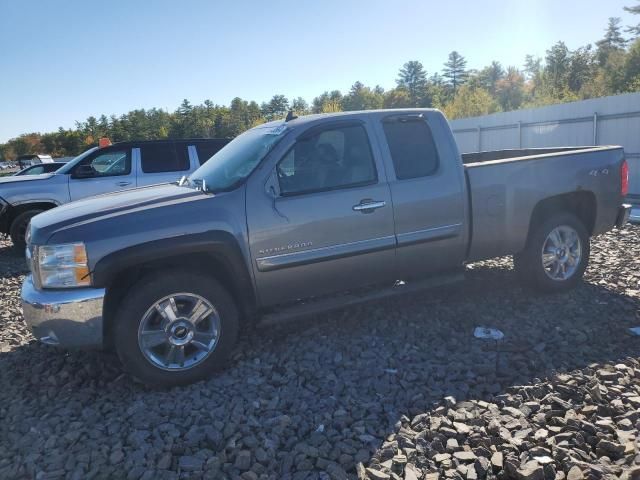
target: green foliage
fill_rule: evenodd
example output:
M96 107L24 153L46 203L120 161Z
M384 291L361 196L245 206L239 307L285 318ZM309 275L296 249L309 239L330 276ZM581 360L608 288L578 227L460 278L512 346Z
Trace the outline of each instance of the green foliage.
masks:
M12 160L18 155L28 153L48 153L54 156L72 156L97 143L100 137L107 136L113 141L200 137L234 137L247 129L264 122L284 118L290 108L298 114L319 113L386 108L435 107L441 109L451 118L467 117L502 111L534 107L621 93L640 91L640 39L629 42L622 36L620 18L610 17L602 38L595 43L595 49L590 45L571 50L562 42L556 42L546 53L544 61L527 54L522 70L512 66L505 69L498 61L476 71L467 69L467 61L456 50L450 53L442 71L429 76L417 59L404 63L398 72L395 88L386 91L380 86L371 87L356 81L345 95L338 90L323 92L309 103L301 97L290 99L283 95L275 95L267 102L261 104L235 97L228 106L215 104L209 99L195 106L186 98L174 112L158 109L137 109L119 116L91 116L71 129L59 128L56 132L23 134L0 145L0 160ZM640 0L637 5L625 9L631 13L640 15ZM640 25L627 29L635 36L640 36Z
M342 100L342 108L346 111L351 111L375 109L383 108L383 95L379 89L371 89L358 81L353 84L349 92Z
M491 96L489 92L483 88L473 87L469 85L464 85L459 88L453 101L448 104L444 107L444 111L447 116L452 119L485 115L499 111L499 106L495 98Z
M631 34L635 38L640 37L640 24L635 25L627 27L626 32ZM624 10L632 14L636 15L640 15L640 4L633 6L628 6L624 7ZM640 0L636 0L637 3Z

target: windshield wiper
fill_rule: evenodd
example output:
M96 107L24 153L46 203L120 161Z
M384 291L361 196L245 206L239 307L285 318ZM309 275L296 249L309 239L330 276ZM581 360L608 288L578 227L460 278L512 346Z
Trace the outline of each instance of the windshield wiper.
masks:
M194 179L192 180L188 180L190 184L192 184L194 188L205 193L212 193L207 188L205 179Z

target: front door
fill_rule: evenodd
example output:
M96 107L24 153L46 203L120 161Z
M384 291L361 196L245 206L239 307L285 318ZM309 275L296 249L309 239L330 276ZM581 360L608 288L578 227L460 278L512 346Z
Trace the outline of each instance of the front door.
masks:
M262 176L254 175L247 189L247 213L250 247L258 294L262 305L270 305L393 281L395 241L391 198L379 155L372 147L365 122L343 121L307 130L278 150L287 151L271 163Z
M91 196L128 189L136 187L136 179L135 170L132 166L131 148L124 148L111 147L103 150L98 150L84 159L73 168L69 180L69 189L71 201Z

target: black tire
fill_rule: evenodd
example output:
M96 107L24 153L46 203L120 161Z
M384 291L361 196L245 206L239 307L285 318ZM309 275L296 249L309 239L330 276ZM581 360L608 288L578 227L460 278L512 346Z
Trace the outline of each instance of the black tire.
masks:
M20 253L24 253L26 245L25 238L27 227L32 217L45 211L41 209L31 209L23 212L17 215L12 222L9 231L10 236L13 243L14 249Z
M562 292L572 289L581 281L588 264L590 252L589 235L584 225L579 218L568 212L554 214L533 227L529 235L525 249L514 256L514 264L516 272L521 282L526 286L538 291L548 293ZM542 252L548 237L554 229L564 226L573 229L577 234L580 244L580 258L574 271L565 279L553 279L543 265Z
M125 369L138 379L149 386L166 387L189 384L208 377L214 372L224 367L236 342L239 328L239 317L236 305L231 295L217 280L200 273L185 271L166 275L156 272L144 277L131 287L130 292L124 299L117 311L113 334L115 349ZM195 294L207 300L217 310L220 326L217 344L205 359L189 368L177 370L166 370L154 364L145 356L138 340L138 332L144 316L156 302L166 297L178 293Z

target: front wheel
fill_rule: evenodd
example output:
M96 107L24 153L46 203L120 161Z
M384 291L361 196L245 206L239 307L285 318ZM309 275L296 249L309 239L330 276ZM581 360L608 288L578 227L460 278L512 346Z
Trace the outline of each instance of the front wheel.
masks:
M588 264L590 252L589 235L583 223L575 215L568 213L560 213L552 216L535 226L530 233L525 249L514 256L514 263L517 274L524 284L539 291L548 292L559 292L571 289L581 280Z
M167 276L155 274L143 278L133 286L118 310L114 333L116 351L126 369L144 383L154 386L171 386L188 384L203 379L224 366L236 341L238 333L238 313L234 300L225 288L214 279L198 273L184 272L178 273L168 272Z
M18 214L12 222L10 227L9 232L15 250L20 253L24 253L26 245L26 240L25 240L27 228L32 218L38 214L43 212L45 210L39 209L31 209Z

